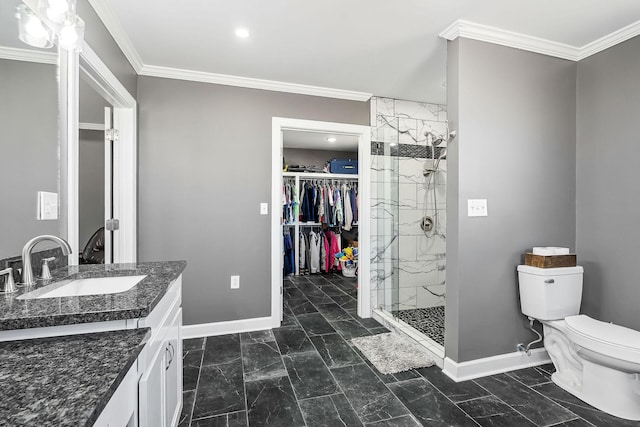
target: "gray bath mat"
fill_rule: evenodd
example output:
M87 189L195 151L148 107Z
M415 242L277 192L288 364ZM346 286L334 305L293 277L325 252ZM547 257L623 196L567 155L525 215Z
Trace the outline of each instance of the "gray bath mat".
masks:
M354 338L350 341L364 354L381 373L386 374L392 374L401 372L416 368L432 366L434 363L426 349L410 338L400 333L391 332L370 336Z

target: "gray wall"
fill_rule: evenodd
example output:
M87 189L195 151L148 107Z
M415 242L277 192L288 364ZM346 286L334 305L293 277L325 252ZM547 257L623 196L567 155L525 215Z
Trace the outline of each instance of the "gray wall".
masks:
M77 9L78 13L85 22L85 40L123 85L124 85L131 95L135 97L137 82L137 74L124 55L92 7L87 0L78 0L77 5Z
M37 191L58 192L58 152L57 91L56 66L52 65L0 59L0 146L2 150L2 161L0 193L1 206L0 221L0 259L20 254L23 245L31 238L40 234L58 234L58 220L36 221L37 199Z
M325 166L326 161L333 159L331 158L346 159L357 159L358 155L357 152L336 151L307 149L287 148L283 148L283 154L288 165L293 165L295 164L309 166L313 165L322 168Z
M586 314L603 321L609 321L640 330L638 278L638 247L640 243L640 204L637 173L640 169L640 83L640 36L625 42L585 59L578 64L577 141L577 250L579 263L585 268L582 310Z
M79 248L83 249L88 240L98 228L104 225L104 166L105 162L104 149L104 135L101 131L81 130L79 136Z
M458 362L513 352L516 344L533 338L525 326L526 321L519 308L516 268L525 252L533 246L547 245L575 247L575 167L576 63L520 50L467 39L459 39L449 53L456 64L448 70L448 80L449 94L458 100L449 99L449 113L460 134L450 145L450 162L458 165L449 170L448 225L457 230L448 237L448 252L455 254L447 260L447 356ZM467 218L467 199L488 198L488 217Z
M138 209L139 257L140 261L178 259L186 259L188 263L183 282L184 324L193 324L270 316L270 216L259 216L259 202L271 202L271 129L273 116L369 125L369 104L365 103L141 76L138 80L139 124L139 172ZM240 290L229 290L230 275L240 275Z

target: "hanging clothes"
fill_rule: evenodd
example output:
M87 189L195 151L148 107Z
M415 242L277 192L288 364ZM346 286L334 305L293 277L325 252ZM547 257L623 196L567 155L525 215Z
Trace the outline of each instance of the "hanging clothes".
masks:
M343 229L348 231L351 230L353 219L352 205L350 199L350 190L345 183L342 186L342 191L344 203L344 222Z
M307 237L304 233L300 233L300 240L298 248L298 255L299 271L306 269L306 262L307 256L306 258L307 246Z
M315 233L314 231L310 231L309 236L310 260L309 267L310 273L316 273L320 272L320 254L321 240L319 234Z
M288 230L283 233L284 262L284 275L291 275L295 273L295 261L293 243L289 232Z

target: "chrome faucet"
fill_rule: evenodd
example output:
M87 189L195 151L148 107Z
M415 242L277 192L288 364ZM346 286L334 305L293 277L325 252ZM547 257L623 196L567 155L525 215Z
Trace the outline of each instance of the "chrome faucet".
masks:
M28 286L35 284L32 267L31 257L31 253L34 247L39 243L46 240L52 241L60 245L63 255L68 256L72 251L70 245L64 240L56 236L50 235L42 235L33 238L26 243L22 251L22 261L23 265L22 276L22 284Z

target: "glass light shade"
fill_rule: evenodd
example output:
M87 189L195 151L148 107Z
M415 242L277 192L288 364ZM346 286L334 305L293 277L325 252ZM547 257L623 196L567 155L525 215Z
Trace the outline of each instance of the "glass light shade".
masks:
M66 19L60 31L58 38L58 43L60 47L66 50L74 50L79 51L82 49L85 25L83 20L79 16L74 16Z
M38 0L38 9L41 16L46 17L46 19L57 26L61 26L64 22L68 15L73 15L75 10L75 1L61 0Z
M17 9L17 13L16 15L19 21L19 39L30 46L41 48L48 48L52 47L54 38L53 33L42 21L31 12L26 5L19 5Z

